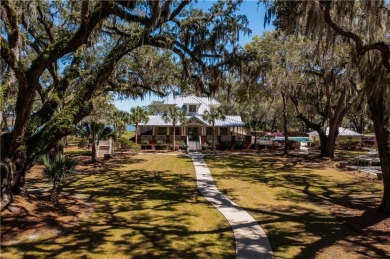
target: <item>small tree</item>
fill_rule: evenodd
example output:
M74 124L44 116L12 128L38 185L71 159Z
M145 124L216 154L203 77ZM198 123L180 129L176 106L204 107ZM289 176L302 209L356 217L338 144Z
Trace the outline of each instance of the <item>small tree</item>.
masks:
M76 164L75 161L71 160L61 153L57 153L54 155L49 154L43 155L41 160L43 164L44 168L43 173L53 185L51 192L51 200L54 204L58 204L59 185L70 175L76 172L75 168Z
M219 119L224 120L226 118L223 110L221 107L213 106L211 106L210 110L205 112L203 115L203 119L207 120L208 122L212 124L213 138L212 144L213 142L212 150L215 150L215 121Z
M123 134L123 132L126 132L126 125L131 122L130 118L130 114L127 112L119 110L118 110L113 113L112 121L114 126L115 131L118 133L118 137L121 138Z
M137 138L138 138L137 134L138 130L138 124L142 122L147 123L149 119L147 110L141 107L138 106L136 107L131 108L130 113L130 122L134 124L135 126L135 143L138 143Z
M181 123L185 122L186 118L186 112L178 107L176 105L175 107L171 107L166 110L162 116L162 118L166 123L171 122L173 127L173 149L175 152L175 130L177 123Z
M97 151L97 143L99 139L106 139L113 136L113 131L110 127L106 127L104 124L95 122L86 122L81 125L81 126L79 130L79 134L84 138L89 140L88 141L92 144L92 161L96 163Z

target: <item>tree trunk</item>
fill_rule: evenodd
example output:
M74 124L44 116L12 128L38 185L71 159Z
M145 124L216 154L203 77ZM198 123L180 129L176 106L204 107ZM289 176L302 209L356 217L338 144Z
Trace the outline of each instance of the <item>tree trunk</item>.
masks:
M92 162L96 162L97 158L96 160L97 156L97 146L96 148L97 144L95 140L92 144Z
M327 137L326 140L324 151L321 155L322 157L326 157L333 158L334 156L335 144L338 134L338 127L339 127L338 123L333 123L331 122L329 126L329 132Z
M173 123L173 151L175 151L175 123Z
M7 115L6 112L2 112L1 110L0 114L1 112L0 117L1 115L0 131L5 132L9 132L7 119Z
M14 163L11 160L7 159L2 159L0 162L1 184L1 211L5 208L13 201L12 184L13 175L17 174L16 173L16 167Z
M287 102L285 94L283 92L282 96L283 102L283 119L284 137L285 141L284 146L284 155L288 155L288 133L287 122L288 124L287 117Z
M53 187L51 191L51 200L54 205L57 205L59 201L58 199L57 184L55 183L53 183Z
M319 133L320 141L320 156L322 157L326 157L329 150L330 149L327 149L328 138L325 133L326 132L320 132L316 131Z
M215 124L214 120L212 124L213 130L213 138L212 149L214 153L216 147L215 146Z
M135 143L138 143L138 138L137 133L138 135L138 123L136 123L135 126Z
M254 149L257 150L257 132L255 127L255 138Z
M379 94L378 96L374 96L370 97L368 101L372 120L374 124L374 127L379 156L381 164L381 168L382 172L384 189L383 195L381 203L379 207L379 211L386 214L390 214L390 131L389 126L388 115L386 107L384 94Z

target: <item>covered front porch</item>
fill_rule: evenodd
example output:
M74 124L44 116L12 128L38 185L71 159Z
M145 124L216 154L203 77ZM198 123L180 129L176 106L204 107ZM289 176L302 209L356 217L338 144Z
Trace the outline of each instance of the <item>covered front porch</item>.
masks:
M187 124L175 127L175 137L176 141L182 141L187 145L189 141L196 141L200 143L205 145L210 142L212 142L213 136L213 131L212 127L198 123L187 123ZM138 138L138 143L142 143L146 141L150 144L157 144L157 141L163 141L167 143L173 143L173 132L174 130L172 126L140 126L137 132ZM247 134L247 129L243 127L233 126L235 127L230 126L224 127L217 126L215 129L215 137L216 141L221 142L244 141Z

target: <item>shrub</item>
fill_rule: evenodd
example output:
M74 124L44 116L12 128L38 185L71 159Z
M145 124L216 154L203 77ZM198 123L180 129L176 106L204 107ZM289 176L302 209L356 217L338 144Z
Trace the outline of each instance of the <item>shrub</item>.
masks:
M219 144L221 149L229 149L231 146L231 142L229 141L221 141ZM218 142L215 144L218 145Z
M166 145L166 142L162 140L158 140L157 143L157 145Z
M207 143L209 147L210 148L212 149L216 149L216 146L219 146L219 142L216 140L215 139L214 144L212 140L209 140Z
M150 145L148 140L142 140L141 143L141 148L144 149L152 149L152 145Z
M348 161L348 163L349 165L354 166L367 166L371 165L371 161L366 159L355 159L357 160L352 161L354 160Z
M246 145L246 142L244 141L237 141L235 144L235 149L245 149L246 147L245 143Z
M375 145L376 141L375 142L375 137L363 137L362 140L362 145L364 145L366 147L371 147Z
M179 148L182 150L184 150L188 147L187 146L184 141L176 141L176 145L180 147Z
M293 140L288 140L287 142L287 146L289 150L299 150L301 146L301 143L297 141Z
M54 155L46 154L41 157L41 161L44 167L43 173L47 178L53 185L51 192L51 200L54 204L58 204L58 195L59 191L58 186L67 178L72 174L76 172L75 168L76 162L63 155L62 153L58 153Z
M213 146L213 142L214 141L210 140L206 143L210 146ZM214 142L214 146L220 145L219 144L219 143L216 139Z
M158 140L157 143L156 148L159 149L166 149L166 142L161 140Z
M337 146L339 149L350 150L355 150L360 149L361 145L360 141L358 140L342 140L344 141L339 141L337 142Z
M125 138L118 138L115 143L115 147L123 152L125 150L131 150L135 152L139 152L141 150L141 146L140 145L133 142Z
M115 143L115 147L120 150L122 151L127 149L131 149L130 148L132 144L133 143L129 140L125 138L121 137L121 138L116 139Z
M141 143L143 145L148 145L149 143L149 141L147 140L142 140Z
M89 141L86 139L81 139L78 144L78 147L81 149L88 149L89 147Z
M141 149L141 145L140 145L136 143L131 142L131 144L130 149L134 152L139 152Z

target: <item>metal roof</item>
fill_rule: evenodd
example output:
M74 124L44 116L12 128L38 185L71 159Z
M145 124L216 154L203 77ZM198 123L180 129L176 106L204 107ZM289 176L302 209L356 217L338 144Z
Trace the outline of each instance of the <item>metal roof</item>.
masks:
M168 99L165 104L173 105L177 105L180 108L182 108L184 104L194 104L199 105L198 114L203 114L205 111L210 109L210 106L219 106L220 104L218 101L213 98L205 97L198 97L194 95L188 95L190 96L175 97Z
M191 115L186 116L186 122L184 122L184 125L192 123L197 123L206 126L210 127L212 125L202 118L205 111L210 110L210 106L219 106L220 104L218 101L212 98L204 97L198 97L194 95L185 96L172 98L168 99L165 103L167 105L175 105L181 108L186 104L198 105L199 106L197 114ZM227 115L224 121L220 119L215 121L215 125L221 127L225 126L234 127L244 127L245 125L242 121L240 116ZM139 123L140 126L172 126L171 122L166 122L162 119L161 115L149 115L149 121L146 123ZM177 126L182 126L182 123L177 123ZM191 122L192 119L195 122Z
M364 135L357 132L341 127L339 127L339 132L338 136L362 136ZM311 131L313 132L309 132L308 135L319 135L317 131ZM327 127L326 130L326 135L329 135L329 127Z
M221 127L225 126L234 127L244 127L245 125L242 121L240 116L226 116L225 120L221 120L221 119L215 121L215 125ZM171 122L166 122L162 119L161 115L149 115L149 121L146 123L139 123L139 126L172 126ZM186 123L185 121L183 125L188 125L190 120L195 120L195 123L204 124L204 126L206 126L211 127L211 123L208 123L208 121L204 120L202 115L196 115L192 116L186 116ZM182 126L182 123L177 123L177 126Z

